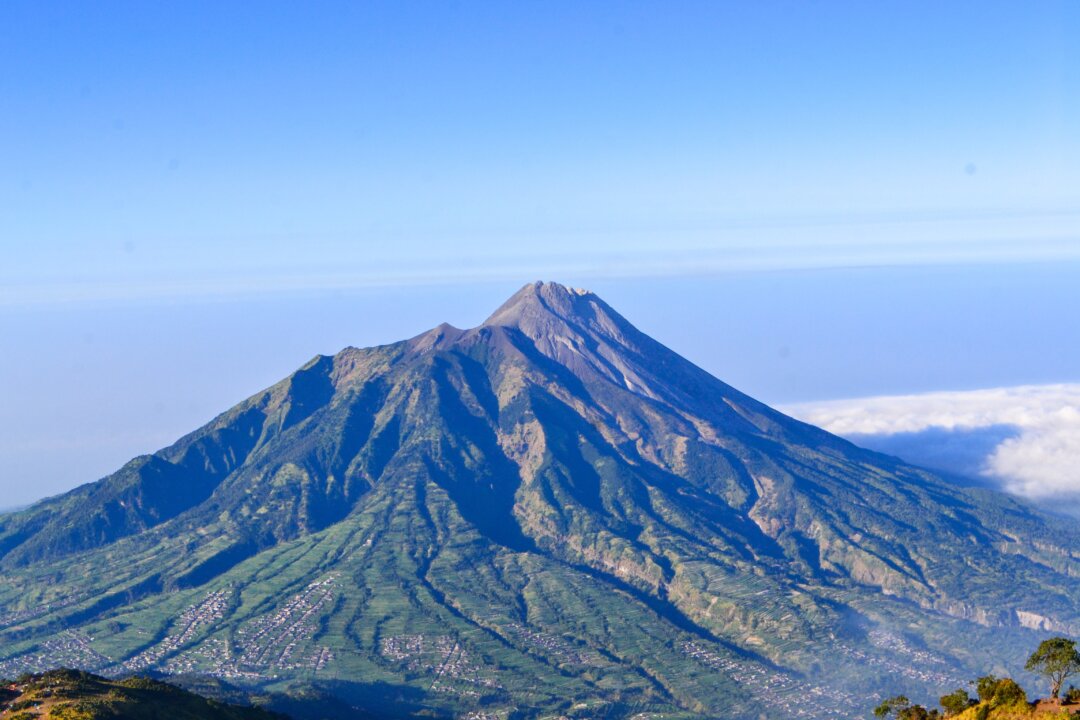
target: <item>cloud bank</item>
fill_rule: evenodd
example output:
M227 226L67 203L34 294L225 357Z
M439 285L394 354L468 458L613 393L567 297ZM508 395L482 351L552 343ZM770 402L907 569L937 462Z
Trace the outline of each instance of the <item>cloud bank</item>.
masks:
M916 463L972 477L1033 500L1080 509L1080 384L1061 384L896 396L884 396L799 404L782 408L786 413L875 450L887 451Z

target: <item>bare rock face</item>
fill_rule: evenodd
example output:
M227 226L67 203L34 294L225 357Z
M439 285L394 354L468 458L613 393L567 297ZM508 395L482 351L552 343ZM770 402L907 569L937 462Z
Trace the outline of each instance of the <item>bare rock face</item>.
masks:
M410 708L420 713L567 712L574 706L614 718L646 711L754 718L761 714L821 717L862 712L856 692L937 692L988 670L986 658L1020 665L1038 632L1080 627L1080 539L1070 525L1001 495L956 487L926 471L868 451L783 415L718 380L638 330L595 294L550 283L527 284L477 328L438 327L407 341L320 357L160 452L134 460L112 476L0 519L0 676L61 664L109 673L137 668L212 677L274 691L312 682L363 709Z

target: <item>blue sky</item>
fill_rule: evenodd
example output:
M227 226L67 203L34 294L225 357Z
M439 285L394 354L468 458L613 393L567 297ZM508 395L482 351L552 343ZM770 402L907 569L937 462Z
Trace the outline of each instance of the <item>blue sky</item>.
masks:
M10 490L14 502L97 477L132 455L153 450L320 352L404 337L444 320L473 325L519 285L542 277L594 287L643 327L726 379L772 402L1075 380L1080 257L1080 4L1068 2L455 3L7 3L0 10L0 323L3 338L0 461L23 488L25 471L37 473L33 490Z

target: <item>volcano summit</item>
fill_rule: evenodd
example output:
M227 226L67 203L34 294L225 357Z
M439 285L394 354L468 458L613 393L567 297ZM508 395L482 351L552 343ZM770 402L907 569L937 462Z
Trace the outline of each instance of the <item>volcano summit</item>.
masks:
M1045 632L1080 634L1080 536L1070 523L998 493L955 486L927 471L867 450L781 414L726 385L639 331L593 293L537 282L521 289L480 326L466 331L445 325L399 343L321 356L158 453L134 459L111 476L0 519L0 676L64 665L109 675L135 671L213 677L254 690L291 693L313 686L347 704L387 717L417 713L503 717L627 717L647 711L678 717L847 717L864 714L877 693L940 694L995 665L1014 672Z

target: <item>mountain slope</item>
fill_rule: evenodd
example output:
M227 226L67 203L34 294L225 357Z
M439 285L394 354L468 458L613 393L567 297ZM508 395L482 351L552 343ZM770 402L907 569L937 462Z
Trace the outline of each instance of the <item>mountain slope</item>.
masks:
M952 486L931 473L871 452L780 414L717 380L642 333L591 293L539 282L523 288L479 327L464 331L444 325L405 342L320 357L160 453L133 461L109 478L0 519L0 650L11 669L71 663L105 672L145 669L208 674L276 689L313 682L365 707L557 711L630 713L636 710L756 716L763 708L821 718L866 704L850 693L894 687L897 671L919 692L981 671L986 646L1017 662L1035 630L1080 633L1080 537L1071 526L1004 496Z

